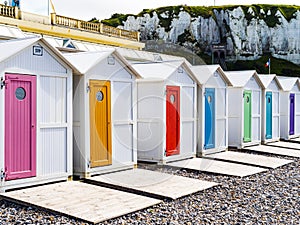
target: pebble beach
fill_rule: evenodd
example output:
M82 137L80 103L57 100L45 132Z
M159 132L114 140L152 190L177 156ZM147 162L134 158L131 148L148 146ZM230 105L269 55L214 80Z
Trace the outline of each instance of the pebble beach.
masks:
M294 160L292 163L275 169L270 169L266 172L242 178L191 171L173 169L166 167L160 167L144 164L140 165L141 168L159 171L172 174L219 183L220 185L195 194L190 195L173 201L165 200L161 203L155 206L133 213L117 218L100 223L101 224L134 224L138 225L149 224L163 224L167 225L184 224L257 224L300 224L300 159L288 157L279 157ZM32 207L19 205L8 201L0 201L0 224L89 224L82 221L56 214Z

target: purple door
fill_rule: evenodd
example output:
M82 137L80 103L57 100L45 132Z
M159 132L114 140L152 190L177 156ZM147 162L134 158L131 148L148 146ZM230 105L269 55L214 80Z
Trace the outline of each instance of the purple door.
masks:
M294 135L294 131L295 117L295 94L290 94L290 125L289 123L290 127L289 134L292 135Z
M34 76L11 74L6 74L5 79L5 164L6 180L11 180L36 176L36 77Z

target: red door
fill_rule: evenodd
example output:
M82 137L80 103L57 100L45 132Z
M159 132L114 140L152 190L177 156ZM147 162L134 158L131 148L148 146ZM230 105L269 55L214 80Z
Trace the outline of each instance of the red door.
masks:
M166 156L168 156L175 155L180 153L180 87L174 86L167 86L167 92L166 99L167 97L166 106Z
M36 176L36 76L6 74L5 79L6 86L5 89L5 164L6 180L11 180Z

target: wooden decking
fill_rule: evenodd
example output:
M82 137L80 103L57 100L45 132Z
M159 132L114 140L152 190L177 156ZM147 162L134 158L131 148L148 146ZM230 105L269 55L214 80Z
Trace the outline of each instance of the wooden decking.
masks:
M1 194L1 197L24 203L43 208L66 215L86 221L90 223L96 223L117 217L152 206L161 202L159 200L155 199L111 189L88 184L76 181L69 181L71 182L66 182L40 186Z

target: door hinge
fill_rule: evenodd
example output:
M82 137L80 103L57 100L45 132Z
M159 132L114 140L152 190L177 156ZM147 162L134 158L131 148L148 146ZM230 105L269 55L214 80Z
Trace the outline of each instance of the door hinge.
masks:
M1 77L1 89L3 89L6 85L6 83L3 77Z
M87 82L86 89L87 94L90 90L90 87L88 83Z
M0 174L1 172L0 177L1 181L3 181L5 179L6 175L5 170L4 172L2 168L1 170Z
M91 163L90 159L87 164L87 167L90 168L91 164Z

